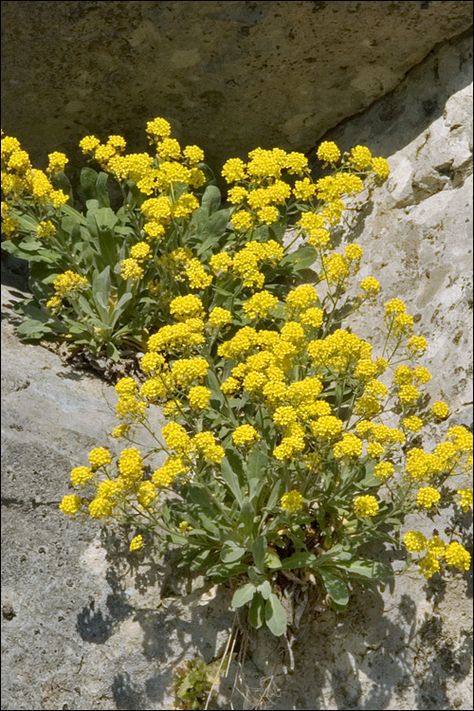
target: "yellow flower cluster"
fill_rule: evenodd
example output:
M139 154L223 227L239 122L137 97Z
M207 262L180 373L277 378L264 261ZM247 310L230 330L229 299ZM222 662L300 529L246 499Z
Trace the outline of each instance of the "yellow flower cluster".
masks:
M76 488L77 487L85 486L94 476L94 472L88 467L82 466L72 468L70 475L70 481L72 486Z
M71 470L71 486L80 488L80 494L66 495L60 509L74 517L79 511L97 519L130 520L131 511L142 518L129 545L132 552L143 548L146 520L158 520L165 497L170 520L163 518L162 524L185 547L192 543L197 552L214 525L220 531L222 520L238 529L241 502L234 487L246 479L238 467L258 467L258 485L249 480L241 494L251 499L256 485L265 509L261 535L277 533L277 545L286 546L290 528L282 528L283 513L300 515L309 546L314 517L321 532L323 546L349 542L350 530L374 539L396 495L429 517L455 502L464 513L472 508L472 489L460 488L449 494L448 476L464 470L472 459L472 435L463 427L450 427L444 440L426 452L419 444L424 427L448 418L450 408L439 400L426 410L423 388L432 376L417 360L427 347L426 338L413 334L414 320L399 297L385 302L386 346L381 357L374 356L372 345L341 324L340 314L366 307L380 292L380 283L372 275L360 280L355 299L347 295L349 279L358 273L364 252L357 243L332 251L330 232L352 199L370 185L388 178L388 163L360 144L344 154L334 142L325 141L317 149L323 175L314 181L303 153L256 148L246 159L232 158L223 165L231 207L215 242L200 235L200 218L213 211L204 207L188 227L184 222L200 207L196 192L204 182L199 146L183 146L171 134L169 122L160 118L147 122L151 152L126 155L126 140L113 135L104 144L91 135L81 141L81 147L120 183L125 195L141 195L134 205L132 219L117 228L117 237L133 225L134 235L120 253L122 278L142 282L150 303L160 300L155 329L145 330L148 350L140 358L140 378L122 377L116 384L118 425L112 435L133 445L140 440L134 435L140 424L153 435L148 415L158 405L167 419L154 447L144 455L134 445L124 449L115 460L105 447L91 449L88 465ZM60 154L51 154L47 173L32 169L27 155L12 141L1 145L10 178L7 197L30 183L38 200L50 200L54 174L66 165ZM417 554L419 570L428 578L444 565L465 570L471 557L460 544L408 530L403 539L409 553ZM53 246L62 239L63 222L52 213L38 217L36 231ZM55 286L56 300L88 287L87 278L66 271ZM211 517L195 501L189 510L188 491L200 486L215 510ZM308 241L302 252L282 245L283 223L293 228L292 241ZM300 283L309 261L317 275L313 283ZM177 496L160 496L160 490L173 488ZM335 502L343 514L326 515ZM133 292L142 293L142 283L132 284ZM402 348L408 365L399 365ZM239 475L230 479L229 465Z
M372 346L367 342L359 338L355 335L343 329L338 329L323 339L313 340L308 343L308 353L315 367L322 372L329 370L333 371L337 373L348 371L356 368L359 361L371 359L372 353Z
M63 300L71 297L87 288L89 285L88 279L70 270L69 270L55 277L53 284L54 290L54 295L47 303L47 307L53 310L59 308Z
M257 441L260 437L257 431L253 426L248 424L244 424L236 428L232 434L232 439L234 443L238 446L246 446L252 444Z
M144 272L143 268L136 259L131 257L125 259L121 261L120 265L120 269L121 275L124 279L129 280L139 280L143 278Z
M404 534L403 538L405 546L410 553L424 553L423 557L417 561L420 571L426 578L430 578L441 570L441 561L444 560L447 565L461 571L468 571L471 561L471 556L467 550L458 542L454 541L448 544L444 543L436 534L431 539L427 539L421 532L413 531L409 531Z
M207 387L201 386L195 386L190 389L188 396L190 407L196 410L202 410L208 407L211 396L211 391Z
M232 315L230 311L226 309L219 307L214 307L211 311L209 315L209 325L213 328L221 328L231 323L232 321Z
M365 517L370 518L376 516L379 511L379 504L375 496L369 495L359 496L355 497L353 505L356 516L361 517Z
M457 493L460 499L459 504L463 512L467 512L473 508L473 493L472 489L458 489Z
M353 434L344 434L340 442L335 445L333 449L334 455L337 459L346 458L357 458L361 456L363 447L363 441Z
M432 487L424 487L419 489L417 493L416 500L417 506L421 508L430 509L439 504L441 497L440 492L436 489Z
M232 270L236 277L242 282L243 286L250 288L260 288L264 285L265 278L264 274L260 271L261 266L266 263L272 265L276 265L283 257L283 247L274 240L269 240L266 242L247 242L242 249L236 252L232 260Z
M267 291L262 291L256 293L248 300L243 305L243 310L248 319L262 319L266 318L278 303L278 298Z
M302 509L304 504L304 498L301 493L297 490L291 490L283 495L280 500L280 505L283 510L291 514L295 513Z
M89 453L89 461L93 470L98 469L111 463L112 459L111 454L109 450L103 447L93 448Z
M201 299L195 295L189 294L189 295L177 297L170 302L170 314L177 320L183 321L189 318L204 318L204 310Z

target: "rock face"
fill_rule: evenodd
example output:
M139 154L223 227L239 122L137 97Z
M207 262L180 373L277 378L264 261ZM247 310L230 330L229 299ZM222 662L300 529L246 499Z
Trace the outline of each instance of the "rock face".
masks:
M114 421L106 402L113 402L113 392L96 380L65 367L55 355L39 347L19 344L9 323L12 292L7 290L3 338L3 530L2 647L4 663L2 709L151 709L172 707L170 688L173 670L182 660L200 652L208 662L223 651L232 621L227 594L210 590L187 593L177 586L171 570L150 569L144 564L125 575L123 551L112 537L100 538L97 526L66 521L56 506L65 489L68 468L84 459L90 447L103 442ZM438 48L395 89L365 112L324 137L336 140L345 148L360 142L370 145L374 153L388 156L393 175L363 211L354 212L352 235L365 249L362 277L372 273L381 280L386 299L401 295L430 344L426 363L433 373L432 394L446 398L453 408L452 422L471 425L470 317L470 186L472 178L471 41L462 37ZM472 694L472 651L470 645L472 576L454 576L441 584L428 586L415 575L396 578L394 589L381 595L358 594L346 616L324 611L305 623L295 647L296 674L276 678L280 696L270 687L261 707L279 709L470 709ZM244 673L256 699L258 683L278 669L282 651L276 641L262 635L254 644ZM375 310L351 326L362 335L372 334L381 314ZM252 703L236 696L233 708L253 708Z
M308 150L323 133L347 117L356 114L397 86L408 70L423 60L435 45L468 29L472 22L472 3L446 0L433 2L185 2L6 2L2 3L3 31L3 129L18 136L36 160L44 160L47 150L74 151L84 134L124 133L134 149L145 147L144 122L157 114L171 119L181 140L202 145L214 170L218 171L225 158L247 152L256 146Z
M428 337L427 365L435 375L428 389L450 402L454 415L468 426L472 426L472 332L470 315L472 308L472 39L467 37L446 44L410 73L409 77L391 94L373 105L367 112L347 122L328 135L346 149L358 143L368 145L374 154L388 156L392 175L382 188L375 191L373 199L350 219L350 235L365 249L361 277L372 274L382 281L384 300L398 296L406 300L409 312L415 317L417 331ZM374 324L382 323L381 309L371 309L353 325L364 333L374 333Z

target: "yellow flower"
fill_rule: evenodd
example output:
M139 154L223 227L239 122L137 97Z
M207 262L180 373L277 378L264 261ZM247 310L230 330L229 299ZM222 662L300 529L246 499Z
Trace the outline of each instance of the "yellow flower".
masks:
M53 237L56 233L56 228L54 224L49 220L44 221L40 221L37 226L36 232L39 237L48 238Z
M424 551L428 544L427 538L420 532L414 531L409 531L404 534L403 538L405 546L409 552L419 552Z
M149 245L145 242L140 242L132 246L130 253L131 258L140 261L149 258L151 255L151 250Z
M384 481L392 476L395 470L393 463L386 461L381 461L375 465L374 470L374 476Z
M433 552L429 551L418 563L419 569L421 574L428 579L432 577L435 573L439 572L441 568L439 560L437 556Z
M232 440L236 446L246 446L252 444L260 439L260 436L257 431L254 427L248 424L244 424L235 429L232 435Z
M428 345L427 340L422 336L418 336L414 335L410 337L407 343L408 349L415 355L424 353Z
M204 154L203 150L199 147L195 145L189 145L184 148L183 153L184 156L191 165L196 165L204 160Z
M89 459L91 466L94 470L111 463L112 462L112 458L109 450L103 447L93 448L89 453Z
M257 216L259 221L264 224L272 224L277 221L279 216L279 212L277 208L273 206L266 206L261 209L257 212Z
M222 272L227 272L232 266L233 261L231 255L225 252L224 252L214 255L210 259L210 264L211 268L215 273Z
M367 146L358 145L351 149L349 156L349 162L358 170L362 170L370 166L373 160L371 152Z
M471 488L466 489L458 489L457 492L460 498L459 504L463 512L467 512L473 508L473 492Z
M202 410L208 407L211 395L211 391L207 387L201 386L195 386L190 389L188 397L191 408L198 410Z
M204 315L204 310L201 299L197 296L189 293L188 295L175 297L170 303L170 313L176 320L184 320L188 318L202 318Z
M139 264L137 260L132 258L126 258L120 262L120 266L121 276L125 279L139 280L143 277L144 273L143 268Z
M72 469L70 475L70 479L72 486L76 487L85 485L94 477L94 472L88 467L83 466L79 466Z
M226 309L220 307L216 307L211 310L209 317L209 325L213 328L219 328L231 323L232 321L232 315L230 311Z
M228 183L236 182L244 179L246 176L245 164L241 159L235 158L227 160L222 169L221 174Z
M433 506L437 506L441 498L440 492L436 489L432 487L423 487L418 490L416 498L416 502L419 507L427 509L431 509Z
M337 459L355 457L360 457L362 453L363 441L353 434L344 434L341 440L333 448L334 455Z
M137 383L135 381L132 377L125 377L118 380L115 386L115 390L119 395L123 395L128 394L132 395L136 393L138 389Z
M250 229L253 224L253 220L252 215L244 210L240 210L232 215L231 222L234 228L239 231L246 231Z
M262 291L255 294L243 304L243 310L248 319L266 318L270 312L278 303L278 298L266 291Z
M137 495L137 500L140 505L147 509L157 496L156 488L151 481L142 481L138 488Z
M296 490L291 490L283 495L280 500L280 505L283 510L291 514L295 513L303 508L304 498L300 492Z
M47 173L55 173L64 171L65 166L69 161L67 157L64 153L58 152L55 152L48 154L48 164Z
M129 547L130 552L135 552L140 550L143 546L143 536L140 534L132 538Z
M376 176L382 181L385 181L388 177L390 173L390 170L388 162L385 158L381 157L373 157L371 161L371 167Z
M338 147L334 142L324 141L319 146L317 150L317 157L320 161L330 163L335 163L341 158L341 153Z
M81 507L82 499L77 495L65 495L58 506L61 512L67 515L71 516L75 516L79 511Z
M471 555L462 545L457 542L452 542L445 548L444 557L447 565L454 567L462 571L466 571L469 570L471 561Z
M403 419L402 422L403 428L416 433L422 428L423 424L422 419L416 416L411 416Z
M99 139L94 136L85 136L79 143L79 147L83 153L93 153L97 147L100 143Z
M405 313L406 309L406 305L400 298L394 298L385 303L385 314L390 315L394 314L396 315Z
M171 127L169 123L165 118L157 117L152 120L147 122L146 127L146 131L153 139L160 138L166 138L170 135L171 131Z
M367 295L371 296L375 296L379 292L381 287L380 282L375 278L371 276L364 278L360 283L360 287Z
M91 501L88 508L90 517L93 518L106 518L110 516L112 512L113 508L112 503L104 497L97 497Z
M323 415L315 421L311 423L311 429L313 434L317 437L324 439L333 439L339 436L342 431L343 423L341 420L334 416L330 415Z
M419 390L415 386L411 385L402 385L398 392L398 396L401 403L407 405L411 405L415 403L418 399L420 395Z
M369 495L364 496L357 496L354 500L353 505L356 516L363 517L372 517L376 516L379 510L379 505L377 500L375 496Z
M433 405L431 409L432 414L437 418L441 420L446 419L449 414L449 408L448 404L443 401L436 401Z

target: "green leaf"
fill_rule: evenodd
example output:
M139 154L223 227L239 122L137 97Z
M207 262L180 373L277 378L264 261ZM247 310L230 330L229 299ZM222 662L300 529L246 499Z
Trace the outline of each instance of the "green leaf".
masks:
M217 400L221 405L224 403L225 399L223 394L220 389L219 382L216 376L213 371L209 369L206 377L207 379L207 383L212 392L213 398Z
M84 196L86 200L96 199L96 186L98 175L96 171L89 167L85 167L81 169L80 178L80 183Z
M108 301L110 292L110 266L108 265L99 273L94 271L92 282L93 296L100 308L102 319L106 319L109 309Z
M233 596L231 603L231 607L234 609L240 608L249 602L253 598L255 594L257 589L253 583L247 583L241 587L236 590Z
M258 586L258 592L262 595L263 599L268 600L270 597L272 593L272 588L270 582L266 580Z
M94 218L96 222L97 226L100 231L113 230L118 221L118 219L116 215L112 209L108 207L102 207L94 213Z
M107 188L108 175L101 171L97 177L95 186L97 198L101 207L110 207L110 203L109 194Z
M191 571L197 571L201 569L205 564L210 554L210 550L206 548L206 550L194 553L190 560L189 565Z
M235 542L231 541L225 541L224 546L220 554L220 558L222 562L227 563L232 563L241 559L246 552L246 548L238 546Z
M283 488L283 482L279 477L273 486L265 506L266 510L273 510L280 497L282 486Z
M260 448L256 444L248 456L245 469L245 473L249 484L249 496L251 501L255 503L259 496L263 487L266 483L265 471L264 468L267 458Z
M251 546L251 550L253 557L255 566L259 572L264 572L265 568L265 555L267 548L267 540L265 536L259 536Z
M241 507L240 521L246 536L251 536L253 532L255 520L255 511L252 505L248 499L246 499L243 504L242 509Z
M125 292L120 298L114 307L114 317L113 315L111 326L114 327L120 317L124 312L128 304L133 296L131 292Z
M389 566L387 566L380 562L367 560L357 560L349 563L344 567L351 576L356 576L376 580L381 580L390 576L392 572Z
M254 628L257 629L261 628L264 622L265 610L265 602L261 596L261 595L257 593L254 596L250 605L248 617L250 625Z
M285 634L287 626L287 616L285 610L277 596L272 592L265 605L265 622L270 631L276 636L280 636Z
M317 559L314 555L308 552L301 552L293 554L289 557L282 560L281 563L281 568L287 570L302 568L307 567L312 567Z
M241 508L242 508L244 502L243 495L241 490L239 478L227 458L226 456L221 463L221 467L222 475L227 485Z
M16 330L19 336L25 339L29 339L36 340L40 339L46 335L54 332L50 326L41 321L32 319L25 319Z
M347 584L339 577L324 569L316 571L323 583L327 593L331 600L337 605L344 608L348 603L349 599L349 590Z
M206 568L206 576L207 576L217 582L223 582L231 578L243 574L247 569L247 565L238 562L233 564L228 564L220 563Z
M341 545L337 544L330 549L325 553L319 555L316 559L313 567L316 568L323 567L326 565L334 566L334 561L350 561L353 557L351 553L347 551L345 551Z
M304 245L284 257L280 264L281 267L291 267L292 272L297 272L306 269L315 263L317 256L316 250L311 245Z
M275 551L271 549L267 549L265 556L265 563L266 567L272 570L277 569L281 569L282 563L278 555Z
M73 195L72 185L68 177L63 172L55 173L54 180L54 185L56 189L61 189L65 194L69 196L69 199L72 199Z
M216 211L219 207L221 202L221 194L219 188L213 185L208 185L206 188L202 197L201 203L202 207L206 210L209 215Z

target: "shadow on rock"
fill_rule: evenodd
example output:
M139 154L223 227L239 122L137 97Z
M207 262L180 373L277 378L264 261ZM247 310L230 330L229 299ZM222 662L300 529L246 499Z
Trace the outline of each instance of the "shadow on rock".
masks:
M117 674L114 678L112 685L112 694L117 709L140 711L148 708L144 695L131 680L129 673L126 672Z

